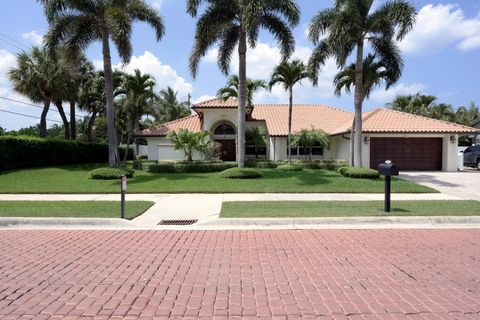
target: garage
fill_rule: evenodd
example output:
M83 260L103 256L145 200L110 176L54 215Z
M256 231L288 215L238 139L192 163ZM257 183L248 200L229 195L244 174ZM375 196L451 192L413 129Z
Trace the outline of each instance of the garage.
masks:
M377 169L379 164L389 160L396 164L400 170L437 171L442 171L442 158L443 138L371 138L370 143L370 164L371 168Z

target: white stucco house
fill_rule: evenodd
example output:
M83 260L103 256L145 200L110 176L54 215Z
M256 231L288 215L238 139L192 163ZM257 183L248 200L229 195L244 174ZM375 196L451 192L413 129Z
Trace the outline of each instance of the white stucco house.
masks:
M459 135L468 135L480 133L478 129L383 108L379 108L363 114L362 156L363 166L375 168L386 160L392 160L402 170L424 170L457 171L457 144ZM237 99L213 99L192 105L193 115L138 132L137 136L146 138L148 145L148 160L184 160L184 152L175 150L167 137L169 133L183 129L194 131L208 131L212 133L211 138L221 144L221 159L227 161L234 161L236 157ZM354 113L349 111L322 105L296 104L293 107L292 130L293 134L303 129L316 129L323 130L331 136L331 145L329 149L323 149L319 146L312 149L312 159L350 159L350 139ZM261 126L268 134L267 147L261 152L263 158L275 161L287 159L288 105L278 104L255 104L253 111L246 119L246 128ZM304 159L304 150L295 147L292 151L293 158ZM247 157L253 157L252 148L247 145ZM201 160L201 156L196 154L195 159Z

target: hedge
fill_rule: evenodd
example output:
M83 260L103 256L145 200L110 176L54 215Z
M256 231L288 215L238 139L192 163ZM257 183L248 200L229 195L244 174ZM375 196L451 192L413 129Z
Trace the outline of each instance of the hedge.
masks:
M292 164L301 168L306 169L314 169L331 170L333 171L348 164L345 160L314 160L310 161L306 160L299 160L297 159L292 161ZM281 165L288 164L288 161L286 160L277 161L277 162L266 160L252 160L246 160L246 167L259 168L276 168Z
M134 171L130 169L126 168L122 168L116 167L114 168L106 167L104 168L100 168L93 170L90 172L90 176L92 179L101 180L112 180L119 179L124 175L128 178L132 178L134 173Z
M302 167L296 165L292 165L286 164L285 165L281 165L277 167L277 170L282 171L301 171L303 170Z
M342 167L337 170L340 174L346 177L360 179L377 179L379 178L379 174L377 170L372 169L368 168L348 167Z
M163 161L161 162L144 162L142 165L142 170L153 173L191 173L214 172L218 172L223 171L227 169L236 167L238 165L234 162L170 162Z
M105 144L98 144L74 141L44 139L32 137L20 136L0 136L0 171L19 168L62 165L92 163L99 163L108 162L108 146ZM133 150L129 149L129 159L133 158ZM122 156L124 151L120 149L120 155Z
M257 179L263 177L262 173L254 169L250 168L231 168L221 172L219 175L221 178L236 179Z

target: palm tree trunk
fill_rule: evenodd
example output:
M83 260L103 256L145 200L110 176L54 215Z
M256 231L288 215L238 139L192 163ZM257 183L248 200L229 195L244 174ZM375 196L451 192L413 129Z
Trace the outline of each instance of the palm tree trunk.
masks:
M352 125L350 137L350 155L349 164L350 166L354 166L354 151L355 149L354 144L355 138L354 140L355 124L355 117L352 124Z
M245 126L246 104L246 54L247 50L246 33L242 27L240 32L239 47L238 51L239 55L239 95L238 117L237 140L237 162L239 168L243 168L245 164Z
M357 45L357 52L355 72L355 92L354 96L355 116L354 148L354 167L362 167L362 114L363 92L363 47L364 45L363 40L360 40Z
M104 67L105 87L106 104L107 126L107 138L109 154L109 167L115 167L117 158L116 157L117 152L116 151L115 120L115 116L113 100L113 78L112 71L110 50L109 43L109 34L108 30L105 26L102 31L102 46Z
M51 101L51 99L50 98L46 98L44 101L44 107L41 114L40 124L39 135L41 138L45 138L46 136L46 125L47 127L46 121L46 117L50 107Z
M70 139L72 140L76 140L76 114L75 116L76 110L76 103L75 99L71 99L73 100L70 100Z
M134 132L134 146L135 144L134 151L134 158L135 160L139 153L139 143L138 138L136 135L136 134L139 130L139 119L137 118L135 119Z
M97 115L96 112L92 112L92 114L89 120L87 128L87 138L88 142L93 142L93 128L95 121Z
M290 87L289 90L289 109L288 128L288 139L287 143L288 153L288 164L291 164L291 135L292 119L293 99L293 87Z
M61 101L56 101L55 104L59 112L64 125L64 135L66 140L69 140L70 138L70 125L64 111Z

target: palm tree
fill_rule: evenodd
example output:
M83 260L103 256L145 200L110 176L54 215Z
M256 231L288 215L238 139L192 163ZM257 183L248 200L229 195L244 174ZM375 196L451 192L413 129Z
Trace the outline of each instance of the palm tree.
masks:
M454 121L455 115L452 105L443 103L440 103L433 106L430 111L431 112L431 116L432 118L446 121Z
M248 78L245 80L246 86L246 113L250 115L253 110L254 106L253 101L253 95L261 89L267 89L267 85L265 81L257 79L253 80ZM227 81L226 86L219 89L216 95L224 100L231 98L239 98L239 79L238 75L232 75Z
M204 153L208 147L214 141L207 141L206 138L211 134L206 131L196 132L192 132L186 129L182 129L177 132L171 133L168 137L174 146L175 150L183 150L188 161L193 161L193 156L194 152Z
M289 92L289 103L288 126L288 137L287 141L288 153L288 163L291 164L291 132L292 122L293 100L293 89L296 84L301 82L304 79L308 77L307 68L301 60L294 60L290 62L286 61L282 62L274 68L269 85L270 90L277 84L282 84L285 90Z
M51 104L55 97L56 91L62 84L64 70L62 64L53 56L47 55L47 51L43 48L38 47L34 47L28 52L23 51L17 55L17 67L10 69L9 74L9 78L13 85L13 89L17 92L27 97L35 103L43 103L43 108L40 120L40 128L39 133L40 137L46 137L47 131L46 117L48 113Z
M431 109L435 104L437 97L430 95L425 95L418 93L414 95L397 96L392 102L387 104L387 107L394 110L410 113L423 116L430 117L431 115Z
M373 0L335 0L334 7L320 11L312 20L309 29L309 37L315 46L314 50L309 60L309 70L314 84L318 83L318 73L328 57L334 57L338 66L343 69L348 58L356 48L354 104L355 108L355 131L354 166L362 167L362 107L364 98L363 85L363 67L365 42L368 41L374 53L391 69L401 70L403 64L396 41L402 40L413 27L416 15L415 8L408 2L404 0L389 0L376 10L372 10Z
M139 131L139 126L141 117L151 110L152 101L156 97L153 90L155 85L155 80L150 74L142 74L137 68L132 75L126 75L123 84L123 92L125 95L125 100L123 101L123 105L130 121L127 139L127 151L128 149L132 131L135 133ZM134 153L135 158L138 153L138 136L133 139L135 144ZM124 164L126 160L126 155L123 162Z
M178 92L171 87L167 87L167 89L162 89L159 93L158 98L154 106L153 114L157 122L162 123L173 121L181 118L189 116L191 113L188 102L187 101L181 102L178 101Z
M245 157L245 121L247 96L246 81L246 66L247 40L250 47L255 47L258 39L260 29L265 29L274 35L279 44L283 58L287 58L293 53L295 41L291 29L299 23L300 15L299 7L294 0L251 0L237 1L215 0L187 0L187 11L191 16L197 17L199 7L205 2L209 4L197 22L194 45L190 58L190 68L192 75L196 76L200 60L207 53L210 48L219 43L219 49L217 62L220 69L226 76L229 72L229 67L234 50L238 46L239 69L238 73L239 77L238 94L237 162L239 167L244 167Z
M45 37L45 44L50 49L64 47L71 56L75 56L80 51L84 51L92 42L101 41L102 47L105 81L106 110L107 118L107 133L109 148L109 166L115 166L118 159L117 154L117 144L115 134L115 116L113 100L113 84L110 47L110 39L114 43L124 65L130 61L132 54L131 36L133 21L139 21L146 22L152 26L156 33L157 42L164 36L164 23L156 10L146 4L144 0L105 1L87 0L80 1L76 0L39 0L43 5L50 27Z
M363 63L363 87L364 99L369 97L373 90L383 82L386 82L386 91L401 78L402 69L388 69L392 66L386 64L381 60L377 60L375 54L368 54ZM355 79L355 64L353 63L337 73L334 79L335 95L340 96L342 89L345 89L346 93L350 94L352 85L354 87Z
M330 136L322 130L309 129L311 130L303 129L297 133L293 135L292 144L295 146L301 146L304 150L305 160L309 159L311 160L312 151L312 147L317 144L323 147L330 147ZM306 151L309 150L309 152Z

